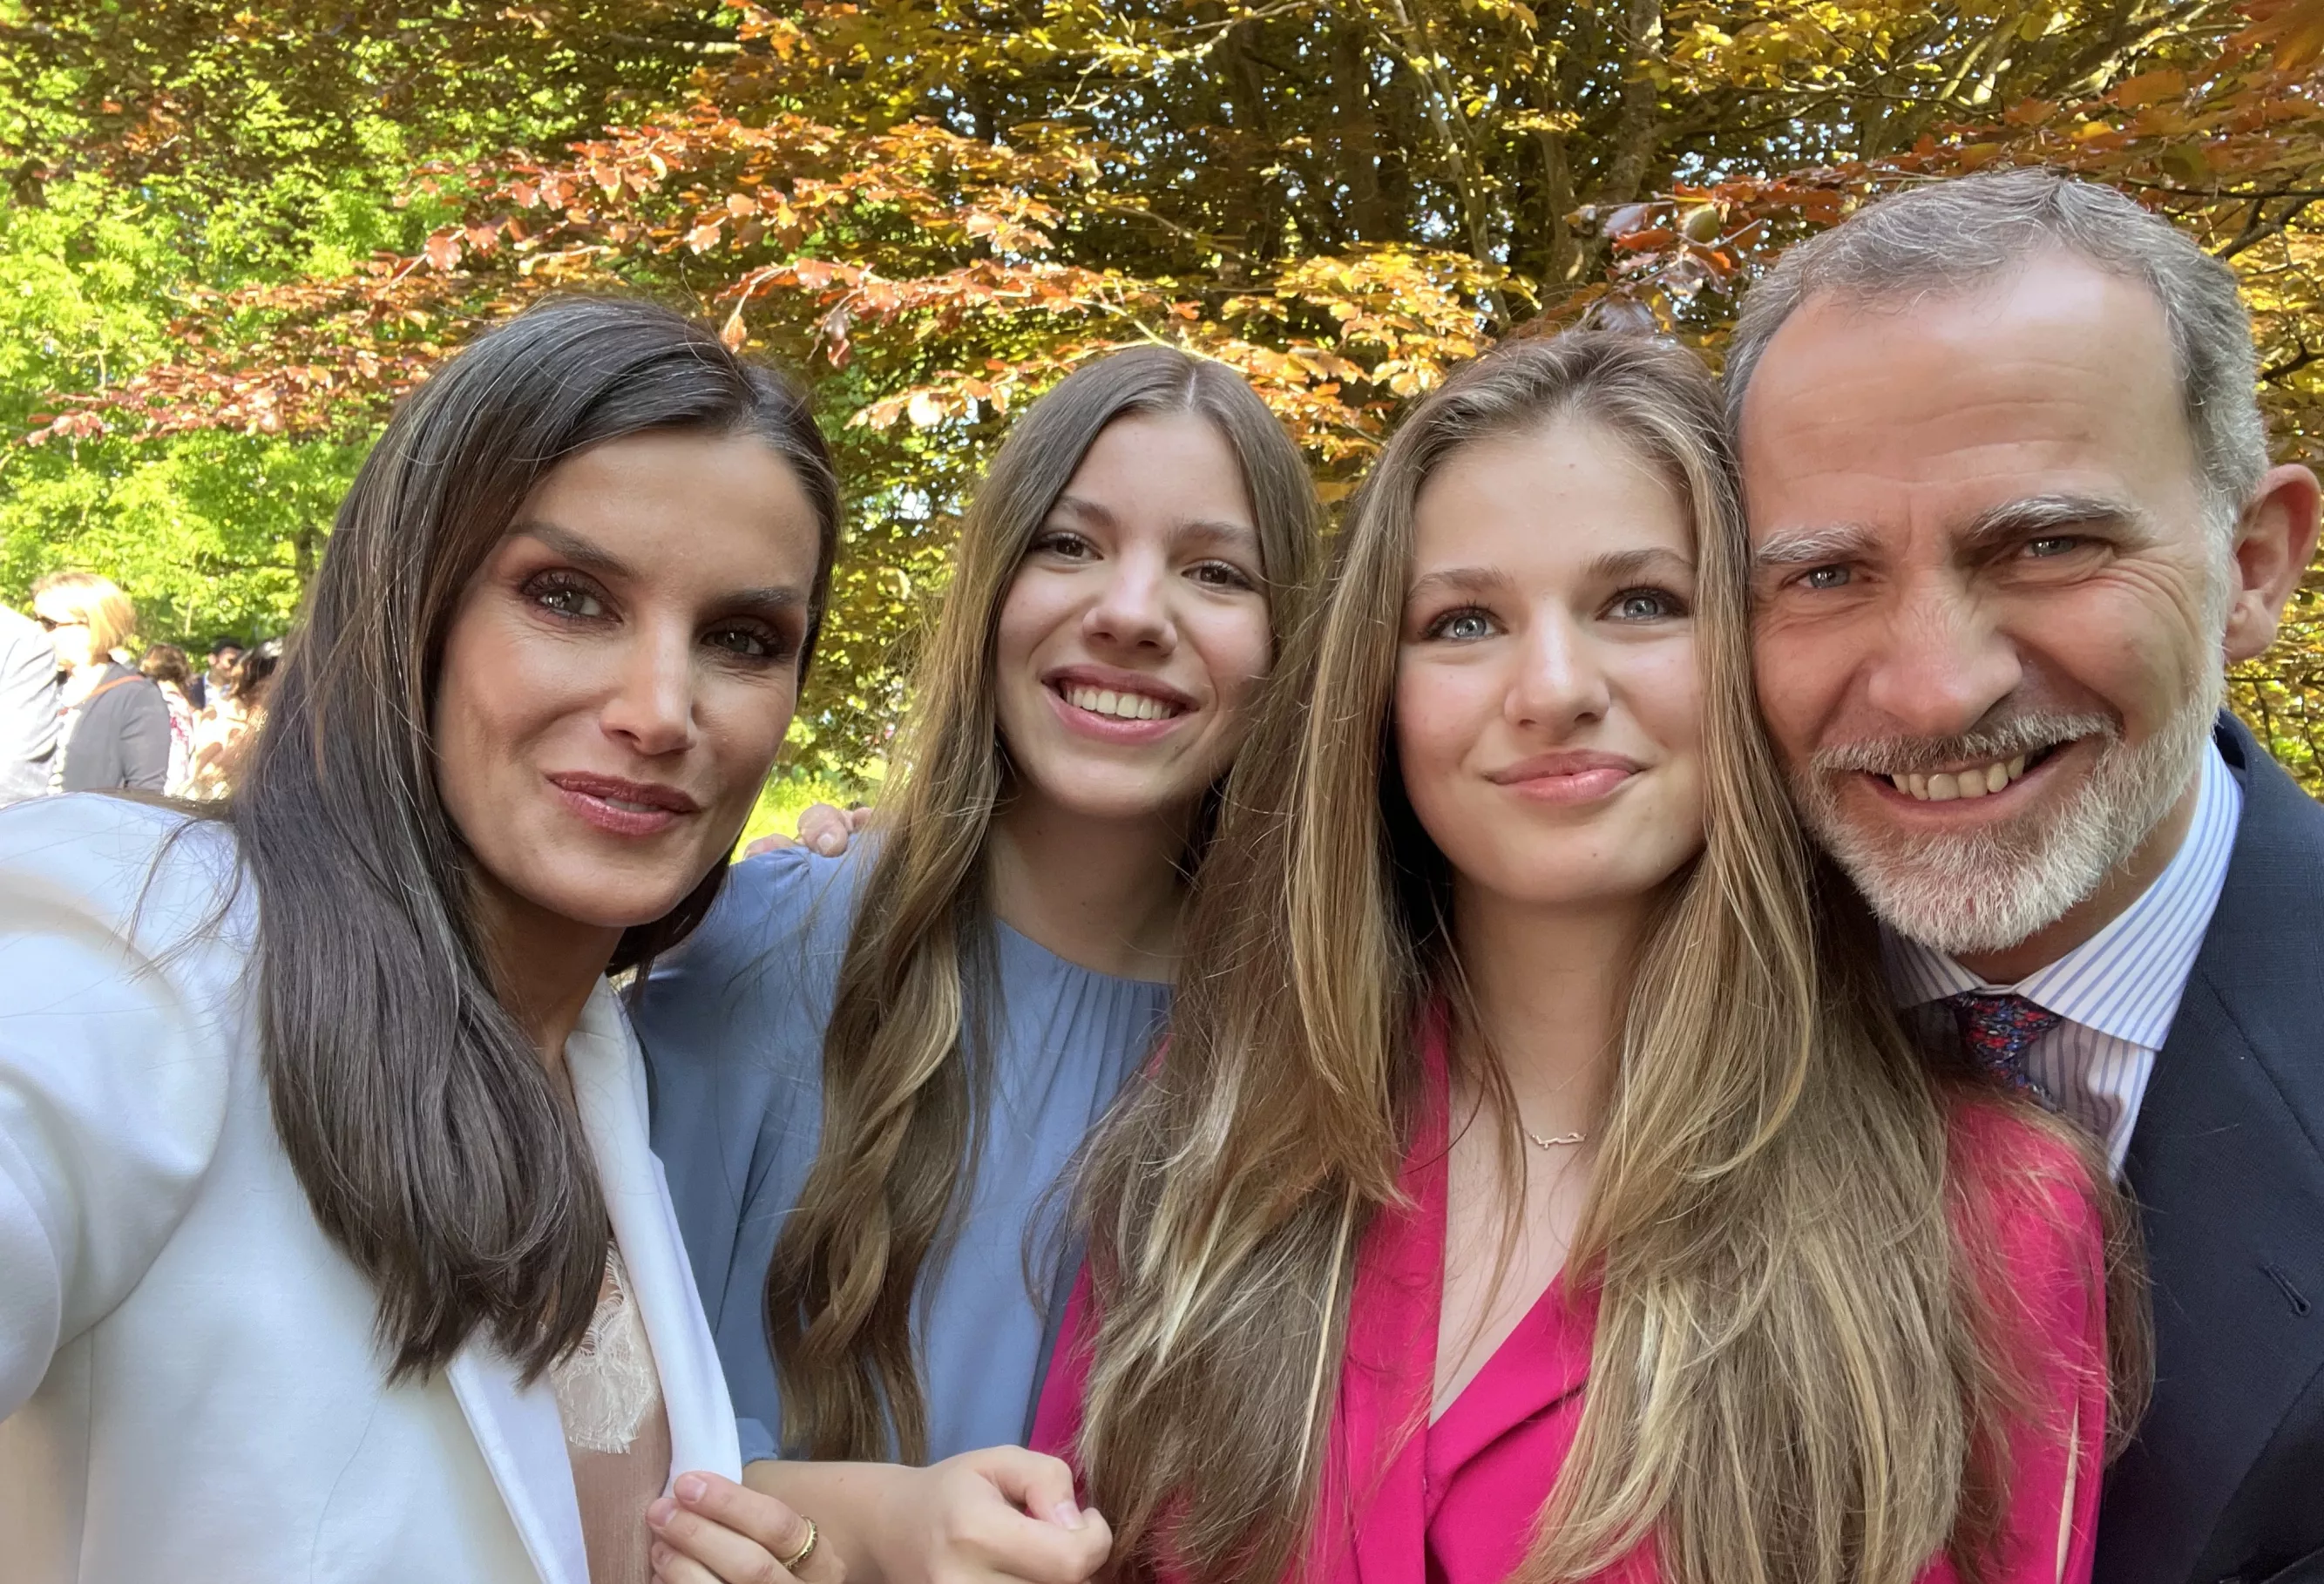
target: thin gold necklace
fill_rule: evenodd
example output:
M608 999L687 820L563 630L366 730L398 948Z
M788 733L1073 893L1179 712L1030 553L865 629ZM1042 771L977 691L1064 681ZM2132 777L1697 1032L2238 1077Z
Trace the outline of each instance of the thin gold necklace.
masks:
M1586 1142L1586 1134L1578 1132L1546 1137L1521 1128L1528 1141L1545 1151L1560 1147L1579 1145Z

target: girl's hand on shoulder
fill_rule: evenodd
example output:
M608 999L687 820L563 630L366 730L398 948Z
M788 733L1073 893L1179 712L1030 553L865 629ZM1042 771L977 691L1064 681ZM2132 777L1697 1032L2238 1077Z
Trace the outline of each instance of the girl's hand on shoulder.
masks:
M821 1543L809 1522L779 1499L708 1473L687 1473L674 1482L673 1496L659 1498L647 1507L646 1521L656 1537L650 1556L657 1584L842 1584L845 1570L835 1548Z
M1106 1562L1111 1545L1111 1531L1099 1513L1077 1506L1071 1469L1057 1459L1011 1445L964 1453L925 1469L899 1469L885 1504L883 1534L872 1545L888 1584L1084 1584Z

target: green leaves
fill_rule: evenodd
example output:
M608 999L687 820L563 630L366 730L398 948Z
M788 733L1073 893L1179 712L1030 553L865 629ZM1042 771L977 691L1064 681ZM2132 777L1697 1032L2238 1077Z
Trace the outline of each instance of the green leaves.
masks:
M1491 0L813 0L719 8L656 0L339 0L212 5L17 0L0 31L0 146L26 163L0 243L0 359L23 402L8 427L44 443L0 452L5 579L102 549L189 612L203 566L256 616L288 607L277 578L391 402L475 327L551 289L641 290L714 319L728 340L807 373L843 459L852 511L848 557L794 749L809 769L845 775L880 757L965 494L1012 410L1107 348L1159 339L1225 362L1249 377L1305 447L1329 499L1343 496L1404 405L1499 336L1593 321L1658 328L1716 355L1738 291L1773 253L1890 186L2021 160L2061 164L2127 187L2187 226L2244 273L2269 369L2265 395L2288 454L2312 455L2324 422L2323 101L2315 91L2324 0L2246 0L2236 11L1976 0L1933 7L1895 0L1641 0L1551 7ZM2276 722L2324 719L2314 626L2293 628L2285 666L2246 686ZM301 504L229 514L208 505L239 484ZM91 524L117 520L177 548L147 556Z

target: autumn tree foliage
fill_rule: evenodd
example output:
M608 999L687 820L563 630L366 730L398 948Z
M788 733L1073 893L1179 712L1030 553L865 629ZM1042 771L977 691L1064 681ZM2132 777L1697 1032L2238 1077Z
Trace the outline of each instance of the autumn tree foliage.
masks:
M2006 162L2048 162L2119 184L2184 226L2243 274L2264 343L2264 392L2286 455L2316 456L2324 389L2322 0L2037 5L1628 0L1537 7L1510 0L816 0L719 10L646 7L633 34L586 0L540 0L492 14L452 5L350 6L337 24L361 41L445 28L462 46L410 66L393 125L466 115L470 135L398 168L403 242L325 266L182 282L161 355L60 391L26 427L26 447L160 445L199 436L352 451L447 346L542 291L621 286L715 316L728 335L807 373L841 446L855 510L830 641L795 745L809 762L843 772L877 755L912 637L942 579L953 513L1010 410L1086 357L1145 340L1176 344L1237 366L1293 428L1335 499L1360 472L1402 403L1494 339L1595 318L1655 325L1717 354L1737 289L1775 252L1890 187ZM2324 764L2324 586L2312 577L2280 649L2239 679L2237 703L2306 773ZM158 157L206 112L171 91L124 80L73 157L116 171ZM558 115L477 120L471 94L518 91L530 74L555 86ZM313 8L284 6L236 23L319 48ZM364 87L343 71L316 80L318 103ZM572 40L605 39L604 61L573 55Z

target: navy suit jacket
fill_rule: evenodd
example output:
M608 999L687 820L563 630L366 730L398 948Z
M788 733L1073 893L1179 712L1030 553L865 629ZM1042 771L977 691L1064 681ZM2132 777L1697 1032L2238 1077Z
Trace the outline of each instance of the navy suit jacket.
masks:
M2158 1378L2136 1440L2108 1474L2094 1570L2097 1584L2324 1584L2324 813L2236 721L2223 718L2215 740L2244 787L2242 815L2223 892L2137 1116L2125 1173L2141 1208L2153 1285Z

